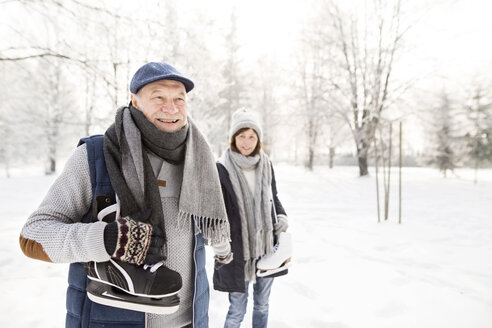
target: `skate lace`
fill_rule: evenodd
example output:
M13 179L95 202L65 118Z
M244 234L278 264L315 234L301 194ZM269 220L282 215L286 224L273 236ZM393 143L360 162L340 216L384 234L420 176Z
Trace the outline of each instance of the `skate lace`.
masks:
M277 251L279 247L279 245L278 244L274 245L274 246L271 253L265 255L264 258L269 258L274 255Z
M162 262L158 262L152 265L145 264L143 267L144 270L146 270L150 268L150 272L153 273L160 267L165 263Z

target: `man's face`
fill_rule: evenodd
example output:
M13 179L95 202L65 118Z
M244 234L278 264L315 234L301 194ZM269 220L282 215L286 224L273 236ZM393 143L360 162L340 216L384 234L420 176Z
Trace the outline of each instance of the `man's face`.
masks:
M141 111L148 120L155 125L157 129L166 132L175 132L179 130L186 124L187 118L187 114L186 91L184 85L180 82L172 80L160 80L146 85L135 94L131 94L132 105L137 109Z

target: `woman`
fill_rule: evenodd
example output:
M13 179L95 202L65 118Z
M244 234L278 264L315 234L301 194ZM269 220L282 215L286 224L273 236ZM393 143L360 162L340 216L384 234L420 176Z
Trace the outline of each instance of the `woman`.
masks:
M214 272L214 289L229 292L229 298L230 304L224 327L228 328L240 326L246 312L248 296L248 288L251 282L253 286L254 309L253 314L253 328L267 327L269 298L274 276L261 278L256 276L256 263L263 255L272 253L275 240L280 232L285 232L288 226L287 216L277 196L276 184L272 165L268 157L262 150L262 129L255 114L244 110L239 110L233 114L230 135L230 146L219 160L217 165L231 230L231 245L233 256L232 262L216 256L216 268ZM220 250L216 250L216 254L221 254ZM279 276L288 272L284 270Z

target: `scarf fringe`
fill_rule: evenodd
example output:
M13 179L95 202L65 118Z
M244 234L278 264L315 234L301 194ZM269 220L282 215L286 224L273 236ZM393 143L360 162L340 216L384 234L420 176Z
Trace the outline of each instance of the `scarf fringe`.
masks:
M255 283L256 281L256 264L257 260L255 259L247 259L249 260L245 260L245 265L244 269L245 273L245 281L250 281L248 282Z
M265 238L265 254L272 254L274 250L274 240L273 231L267 231Z
M244 260L245 265L244 267L245 277L245 281L248 281L255 284L256 280L257 262L261 259L262 255L258 258L249 258ZM265 234L265 255L269 255L273 253L274 249L273 243L274 243L273 233L270 231Z
M189 222L193 220L195 229L195 234L202 233L203 237L212 245L220 244L231 241L230 236L230 226L228 220L223 218L214 218L199 216L189 213L180 210L178 214L178 228L184 230L192 228Z

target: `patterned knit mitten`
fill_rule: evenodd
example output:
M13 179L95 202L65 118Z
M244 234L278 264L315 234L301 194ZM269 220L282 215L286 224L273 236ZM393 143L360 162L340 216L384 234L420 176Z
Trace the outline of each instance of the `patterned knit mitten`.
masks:
M160 228L149 224L135 221L129 217L120 218L106 225L104 232L104 239L106 250L112 257L122 261L138 265L145 264L154 264L165 258L160 253L165 240L163 234Z

